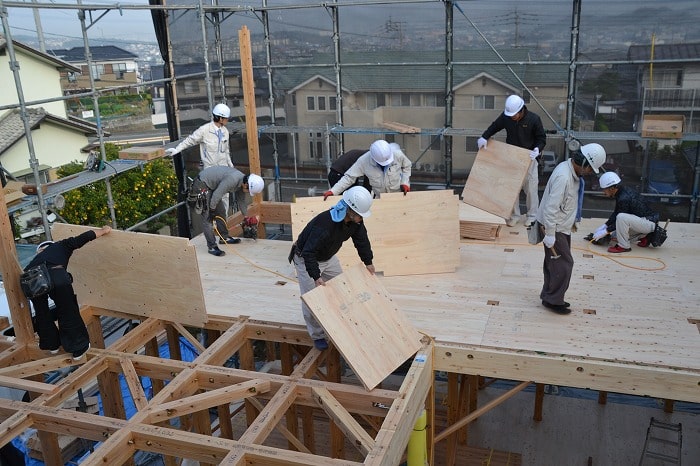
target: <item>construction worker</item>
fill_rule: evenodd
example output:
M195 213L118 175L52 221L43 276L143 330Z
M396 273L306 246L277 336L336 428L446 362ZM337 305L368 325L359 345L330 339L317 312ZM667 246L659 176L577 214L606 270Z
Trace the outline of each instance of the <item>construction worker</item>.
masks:
M230 193L234 194L239 208L245 216L247 212L247 206L245 202L245 194L248 193L252 196L261 192L264 188L264 180L257 174L246 175L234 168L221 166L212 166L201 171L194 181L191 190L199 195L201 200L195 209L202 217L202 230L207 242L208 252L215 256L222 256L226 254L218 247L212 226L215 221L220 244L236 244L241 242L240 238L230 237L227 227L222 199ZM248 224L249 218L245 217L244 222Z
M397 144L392 145L383 140L377 140L372 143L369 150L361 156L357 160L344 174L342 178L324 193L324 200L333 195L339 195L354 184L360 176L364 176L370 184L374 195L378 197L382 193L402 191L405 196L410 190L411 162Z
M343 177L345 173L359 158L368 151L360 149L354 149L343 154L335 160L332 164L327 177L328 178L329 186L333 186ZM371 192L372 189L367 177L363 176L361 180L358 178L353 185L362 186L366 189Z
M537 213L534 227L543 229L544 235L543 241L545 256L543 266L544 282L540 295L543 306L559 314L570 314L569 303L564 300L565 294L568 289L574 263L570 247L570 236L576 220L581 214L584 188L582 177L593 172L597 173L607 158L604 148L595 142L583 146L568 159L558 164L552 173L544 191Z
M486 147L489 138L505 128L507 133L506 143L530 150L531 162L528 169L527 175L522 187L525 192L527 212L526 217L526 225L530 225L535 219L538 207L538 160L546 144L546 134L540 116L528 110L522 98L516 95L511 95L506 99L504 111L483 133L477 142L478 148ZM519 200L516 200L511 217L505 222L509 226L515 226L520 218L520 209Z
M46 263L54 287L46 294L32 297L31 301L35 312L35 327L39 337L39 348L57 354L61 345L66 352L71 352L74 360L80 360L88 350L90 346L87 328L81 317L76 295L72 286L73 278L67 269L69 261L74 251L82 247L87 243L111 232L111 227L107 225L97 230L89 230L79 235L58 241L44 241L38 245L36 255L27 266L25 270L33 267L42 263ZM49 307L49 297L53 300L56 307L57 327L54 321L54 316Z
M293 245L288 259L295 264L301 295L318 286L323 286L325 282L342 273L342 267L336 254L346 240L351 238L360 258L370 273L375 274L371 245L362 219L371 216L372 195L362 186L355 186L343 192L342 199L332 208L317 215L307 224ZM321 351L328 348L325 332L302 299L302 311L309 335L313 339L315 347Z
M226 105L221 103L214 106L212 113L212 121L201 126L174 148L167 149L166 154L172 156L190 147L199 145L200 151L200 167L204 169L214 166L224 166L233 167L234 166L230 156L229 132L226 126L229 120L231 113L230 108ZM228 214L229 200L227 195L223 200L224 213Z
M622 185L620 177L614 172L606 172L599 178L599 183L605 195L616 200L615 208L607 221L597 229L592 238L594 240L599 240L609 234L616 233L617 244L608 248L608 253L618 253L629 252L631 248L630 241L638 240L637 247L648 247L651 241L649 235L655 231L659 217L659 215L650 208L646 201L637 191L630 187Z

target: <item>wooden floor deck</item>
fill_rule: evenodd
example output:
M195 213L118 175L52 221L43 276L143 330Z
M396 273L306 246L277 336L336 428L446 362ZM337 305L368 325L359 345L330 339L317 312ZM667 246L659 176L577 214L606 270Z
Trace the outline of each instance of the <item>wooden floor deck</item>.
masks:
M670 224L668 241L660 248L634 248L629 254L608 255L603 247L588 244L583 237L603 222L599 219L584 219L581 230L572 236L575 267L567 298L574 312L568 316L556 315L542 307L538 297L542 282L542 247L527 244L525 227L504 228L496 242L463 241L460 247L461 264L455 273L383 277L382 282L415 327L436 340L435 359L437 370L642 395L700 403L700 288L697 261L700 256L700 224ZM303 326L298 288L293 267L286 262L290 242L270 240L246 241L240 244L221 246L228 254L222 258L207 255L202 236L194 238L208 315L213 316L248 316L255 320Z

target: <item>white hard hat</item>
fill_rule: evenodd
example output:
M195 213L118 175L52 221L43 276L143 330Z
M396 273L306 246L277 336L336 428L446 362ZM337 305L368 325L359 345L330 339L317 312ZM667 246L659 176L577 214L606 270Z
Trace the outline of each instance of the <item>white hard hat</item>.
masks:
M522 109L524 105L524 100L519 96L515 95L511 95L506 99L504 112L505 116L511 117L518 113Z
M393 151L388 142L384 140L377 140L372 143L370 147L370 154L372 159L377 163L382 166L386 166L390 164L394 161Z
M355 212L365 218L371 216L370 208L373 200L372 196L368 190L361 186L354 186L343 192L342 197L346 204Z
M601 189L605 189L616 185L620 183L621 181L620 177L614 172L606 172L601 175L599 179L599 184Z
M264 189L264 182L263 178L256 174L249 174L247 181L249 192L252 196L259 193Z
M36 251L37 253L47 246L54 243L54 241L48 240L42 242L37 246Z
M213 115L228 119L229 118L231 113L230 109L227 105L223 104L218 104L213 108L212 113Z
M584 145L579 149L595 173L599 173L599 168L605 163L606 159L606 153L604 149L600 144L594 143Z

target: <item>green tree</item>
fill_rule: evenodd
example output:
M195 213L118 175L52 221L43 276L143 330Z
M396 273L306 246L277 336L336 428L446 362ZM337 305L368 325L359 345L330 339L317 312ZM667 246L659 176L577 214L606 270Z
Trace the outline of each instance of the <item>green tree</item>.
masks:
M114 203L115 214L118 228L127 228L175 204L177 197L177 180L170 159L158 159L147 163L138 168L127 171L113 177L110 181ZM68 222L74 224L98 226L112 223L107 202L106 186L103 180L65 193L65 206L60 215ZM68 176L83 170L83 165L76 161L61 167L58 171L59 177ZM163 215L157 224L151 225L150 231L154 231L166 224L173 226L175 222L174 214ZM106 158L108 162L117 159L119 148L108 142L105 146ZM111 170L108 165L105 170Z

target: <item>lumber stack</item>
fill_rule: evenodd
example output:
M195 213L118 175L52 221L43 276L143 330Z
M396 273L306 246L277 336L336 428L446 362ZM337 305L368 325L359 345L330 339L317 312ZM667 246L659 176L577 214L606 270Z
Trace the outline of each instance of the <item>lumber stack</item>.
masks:
M119 159L136 160L141 160L146 161L155 159L163 157L165 154L163 147L130 147L125 149L120 150L118 155Z
M10 205L23 198L25 195L22 191L23 182L15 181L8 181L6 186L3 189L5 197L5 204Z
M503 218L497 216L473 206L465 203L460 203L459 211L460 237L464 238L491 241L495 241L499 235L502 227L505 223Z

